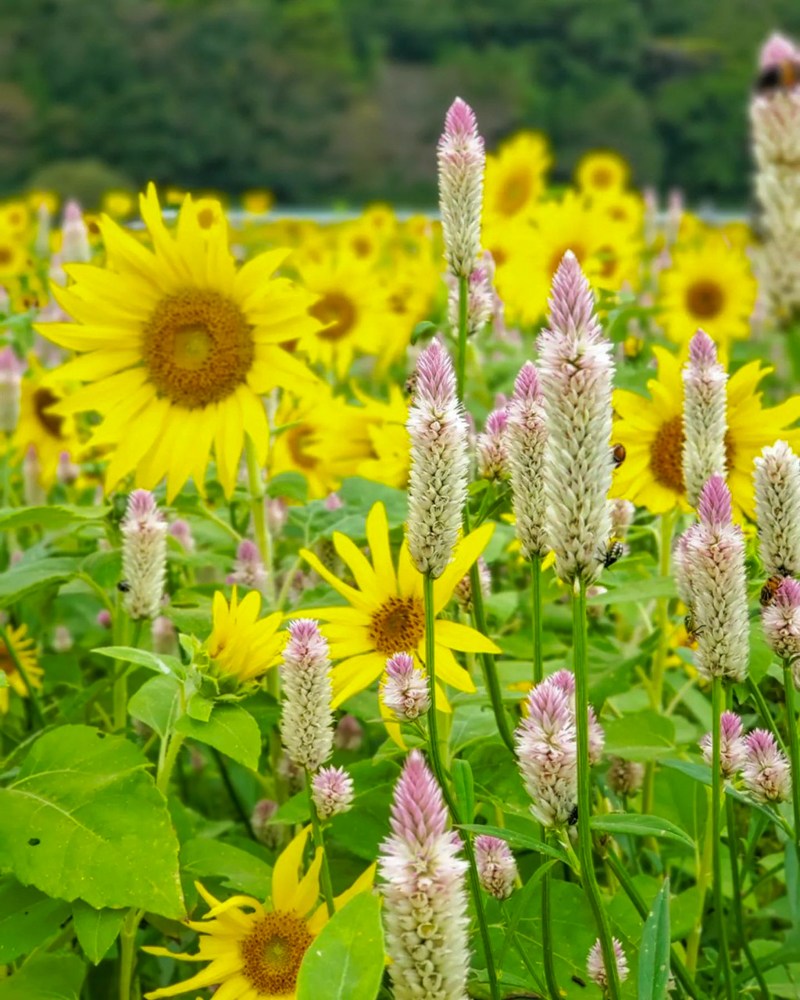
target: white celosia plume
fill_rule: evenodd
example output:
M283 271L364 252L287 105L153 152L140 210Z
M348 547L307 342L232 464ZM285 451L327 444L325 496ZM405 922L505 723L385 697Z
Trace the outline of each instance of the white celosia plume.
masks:
M288 756L293 763L314 772L330 757L333 745L333 714L331 708L332 692L327 642L321 634L316 622L306 619L290 622L289 629L290 636L283 653L282 679L286 697L280 723L282 740Z
M527 361L517 376L514 393L508 405L508 417L506 437L516 531L522 553L526 558L543 557L548 551L545 528L545 514L546 502L544 480L544 459L546 435L543 402L537 371L533 363Z
M122 567L125 591L124 606L132 619L157 618L161 607L166 570L166 545L168 525L158 508L153 494L145 490L135 490L130 494L125 515L121 523L122 545Z
M767 575L800 575L800 460L785 441L778 441L773 446L764 448L761 455L755 459L755 501L761 561Z
M446 260L453 275L467 280L476 269L480 253L482 200L485 159L484 143L478 132L475 116L471 108L458 97L447 112L444 131L439 142L437 152L439 179L439 201Z
M684 400L683 422L684 432L683 459L683 473L689 503L695 507L705 483L713 473L726 474L726 455L725 436L727 427L726 412L727 400L726 391L727 375L723 365L718 362L715 343L704 331L698 330L690 342L689 359L683 370Z

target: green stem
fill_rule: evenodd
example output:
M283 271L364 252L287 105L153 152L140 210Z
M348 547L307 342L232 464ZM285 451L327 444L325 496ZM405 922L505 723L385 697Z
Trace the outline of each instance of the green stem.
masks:
M795 690L790 660L784 660L783 665L785 698L787 718L786 723L789 736L793 790L794 842L796 847L800 849L800 745L798 741L797 722L795 704Z
M721 765L721 718L723 701L722 678L714 675L712 682L712 838L713 860L713 895L718 927L718 949L722 963L727 999L734 1000L733 985L733 976L727 938L727 926L725 918L722 879L721 852L722 776Z
M120 934L119 1000L131 1000L131 993L135 961L135 938L141 917L142 911L135 909L131 909L125 918Z
M459 303L458 331L457 368L457 394L459 399L463 401L464 397L466 362L468 303L468 279L460 276L458 285Z
M234 786L226 765L223 756L216 748L212 747L211 749L221 777L227 793L233 805L235 810L246 829L251 839L257 840L251 824L250 818Z
M458 805L452 795L442 763L439 744L436 711L436 688L433 580L429 573L424 575L423 582L425 625L426 668L428 675L430 698L430 707L428 711L428 742L431 765L442 792L445 801L454 822L459 823ZM468 859L470 887L485 954L487 974L492 1000L499 1000L499 990L491 943L485 916L471 835L464 830L464 848ZM479 580L473 583L473 606L476 590ZM464 822L471 822L472 817L468 817Z
M541 900L542 912L542 935L543 963L547 990L550 1000L562 1000L562 994L559 988L555 972L554 957L554 947L551 923L551 870L548 866L545 870L542 880ZM548 840L548 834L545 830L545 839Z
M575 707L577 731L578 775L578 829L579 852L584 887L596 921L608 982L607 990L610 1000L619 1000L620 992L618 972L610 925L601 897L595 874L591 827L591 780L589 756L588 698L588 638L586 608L586 582L580 579L577 592L573 592L573 621L575 692Z
M511 940L525 967L531 977L536 988L540 993L544 993L545 989L537 970L531 961L529 956L518 937L516 930L510 928L510 932ZM563 994L557 994L553 996L552 1000L563 1000Z
M306 784L313 837L316 846L322 853L321 878L321 883L329 916L333 916L335 909L331 878L327 854L325 847L324 839L312 793L312 775L309 771L306 776Z
M503 741L512 754L515 754L515 747L502 699L502 694L493 654L483 652L480 656L481 668L485 687L489 696L499 733ZM477 559L470 569L470 579L474 621L477 631L487 636L487 630L479 568Z
M250 436L245 434L245 449L251 499L251 507L257 543L266 572L266 599L271 608L275 606L275 587L272 544L271 536L267 526L264 505L266 490L261 468L257 460L254 444Z
M787 749L767 703L756 681L748 674L747 683L747 687L755 702L761 719L774 736L780 748L784 754L788 755Z
M114 682L113 693L113 726L115 732L124 732L127 726L128 689L127 684L128 676L132 668L130 664L126 664L125 668L118 674ZM140 639L142 627L142 621L137 619L134 623L133 637L128 640L130 620L126 612L120 608L119 613L121 621L119 629L120 633L119 645L137 647Z
M606 859L608 864L624 891L642 919L646 919L649 912L646 904L621 861L613 851L609 851ZM671 948L671 967L676 977L688 995L694 1000L700 1000L700 996L692 978L679 956L674 946Z
M543 654L542 590L542 572L541 567L542 561L541 556L536 555L531 558L532 620L533 648L533 678L534 684L538 684L544 679Z
M30 678L9 637L4 626L0 626L0 637L8 654L21 677L26 688L33 718L36 720L37 728L45 727L45 721L39 700Z
M166 796L168 790L170 778L176 762L185 737L181 734L173 731L169 738L169 742L165 753L160 761L156 781L157 788Z
M765 980L752 953L745 933L739 873L737 843L734 806L732 797L725 795L725 801L727 821L728 844L732 881L734 914L738 940L752 969L763 995L764 1000L768 1000L770 994Z

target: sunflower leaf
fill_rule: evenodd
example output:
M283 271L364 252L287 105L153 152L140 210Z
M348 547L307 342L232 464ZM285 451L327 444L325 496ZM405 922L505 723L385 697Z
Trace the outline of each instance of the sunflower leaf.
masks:
M75 930L78 940L86 955L96 966L102 960L120 933L127 911L122 909L95 908L81 900L75 900L72 909Z
M257 770L261 749L261 734L255 719L242 706L230 704L216 704L207 721L201 721L188 715L182 716L176 724L177 731L190 738L209 745L251 770Z
M78 1000L86 972L86 964L75 954L54 954L38 953L29 958L14 974L0 982L0 1000L72 1000Z

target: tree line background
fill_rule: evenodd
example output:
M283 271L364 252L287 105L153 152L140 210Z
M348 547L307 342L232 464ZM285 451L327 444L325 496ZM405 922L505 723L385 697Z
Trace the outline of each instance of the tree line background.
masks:
M162 184L237 193L251 188L271 188L282 203L328 204L386 198L409 205L429 205L435 200L435 162L432 153L448 103L458 93L475 106L489 147L518 128L541 129L554 143L556 181L568 178L579 155L591 147L613 147L630 159L636 183L683 188L691 201L741 206L748 197L750 165L746 106L761 42L773 28L800 35L800 4L795 0L183 0L0 0L0 194L32 187L82 187L85 197L115 183L135 189L151 178Z

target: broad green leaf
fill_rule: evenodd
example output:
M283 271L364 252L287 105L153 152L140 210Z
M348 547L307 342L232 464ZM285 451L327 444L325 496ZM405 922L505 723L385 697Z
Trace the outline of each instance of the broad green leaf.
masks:
M177 715L180 703L180 682L173 676L156 676L145 682L130 698L128 704L128 711L131 717L143 722L152 729L163 739L167 734L170 726Z
M497 725L493 712L487 706L475 704L463 704L455 708L452 718L449 740L451 753L454 754L469 744L495 737L497 733Z
M53 899L32 886L24 886L11 876L5 876L0 881L0 964L7 964L30 951L58 933L64 922L68 919L70 910L69 904L61 900Z
M30 958L14 974L0 982L0 1000L78 1000L86 973L86 965L77 955L71 954L58 955L37 953Z
M554 845L548 844L522 833L513 830L480 824L459 824L460 828L474 833L490 835L504 840L512 847L522 850L530 850L545 854L569 864L566 853Z
M670 976L670 921L669 898L669 879L665 878L653 904L644 926L639 956L638 1000L665 1000Z
M15 508L0 508L0 531L16 530L29 526L36 526L46 530L54 530L78 523L102 519L108 514L111 508L107 506L82 507L65 504L61 505Z
M184 915L178 869L178 846L165 801L147 770L148 762L139 749L126 740L83 725L63 726L40 737L32 746L15 780L0 792L0 867L11 869L22 884L32 884L52 896L70 901L80 898L96 907L137 907L177 919Z
M182 845L180 856L182 872L193 880L201 880L208 877L220 878L227 889L248 893L260 899L268 898L271 885L272 870L264 861L252 854L228 844L205 838L195 838Z
M200 742L206 743L251 770L257 770L261 749L261 734L255 719L240 705L218 704L214 708L210 718L207 722L202 722L185 715L177 722L176 729L184 735Z
M707 765L692 761L677 759L666 759L658 763L662 765L681 772L710 788L712 784L711 769ZM746 805L751 809L756 810L773 822L779 823L779 818L767 807L757 802L728 783L723 788L725 794Z
M133 647L121 647L109 646L95 648L91 652L98 655L148 668L160 674L184 677L186 672L184 667L180 660L175 657L151 652Z
M666 751L674 750L675 731L673 721L649 709L626 714L619 718L610 720L603 725L606 737L605 749L606 753L636 761L651 761L664 756Z
M308 498L308 485L304 476L296 472L283 472L270 479L267 485L267 492L269 496L289 499L297 503L304 504Z
M286 824L291 825L308 822L310 814L307 791L303 790L284 802L267 823L272 824Z
M614 835L625 834L644 837L649 836L678 842L694 850L695 846L694 841L682 830L673 823L658 816L629 813L615 813L604 815L592 816L590 824L592 829Z
M385 962L382 925L380 913L380 899L365 891L357 895L325 925L304 956L297 980L297 1000L375 1000L380 987Z
M471 823L475 812L474 784L472 772L469 762L462 759L453 760L452 773L453 783L459 808L459 814L462 822Z
M5 607L45 586L59 585L71 579L78 571L79 559L67 557L42 558L31 563L21 562L11 567L0 576L0 606Z
M81 900L77 900L72 904L72 909L75 929L78 940L88 958L96 965L103 959L118 936L127 913L124 909L95 908Z
M618 605L628 603L640 603L663 597L676 597L677 593L674 581L671 577L654 577L615 587L609 586L607 592L587 599L587 604L592 605L599 604L603 605L610 604ZM604 583L609 581L604 577Z

